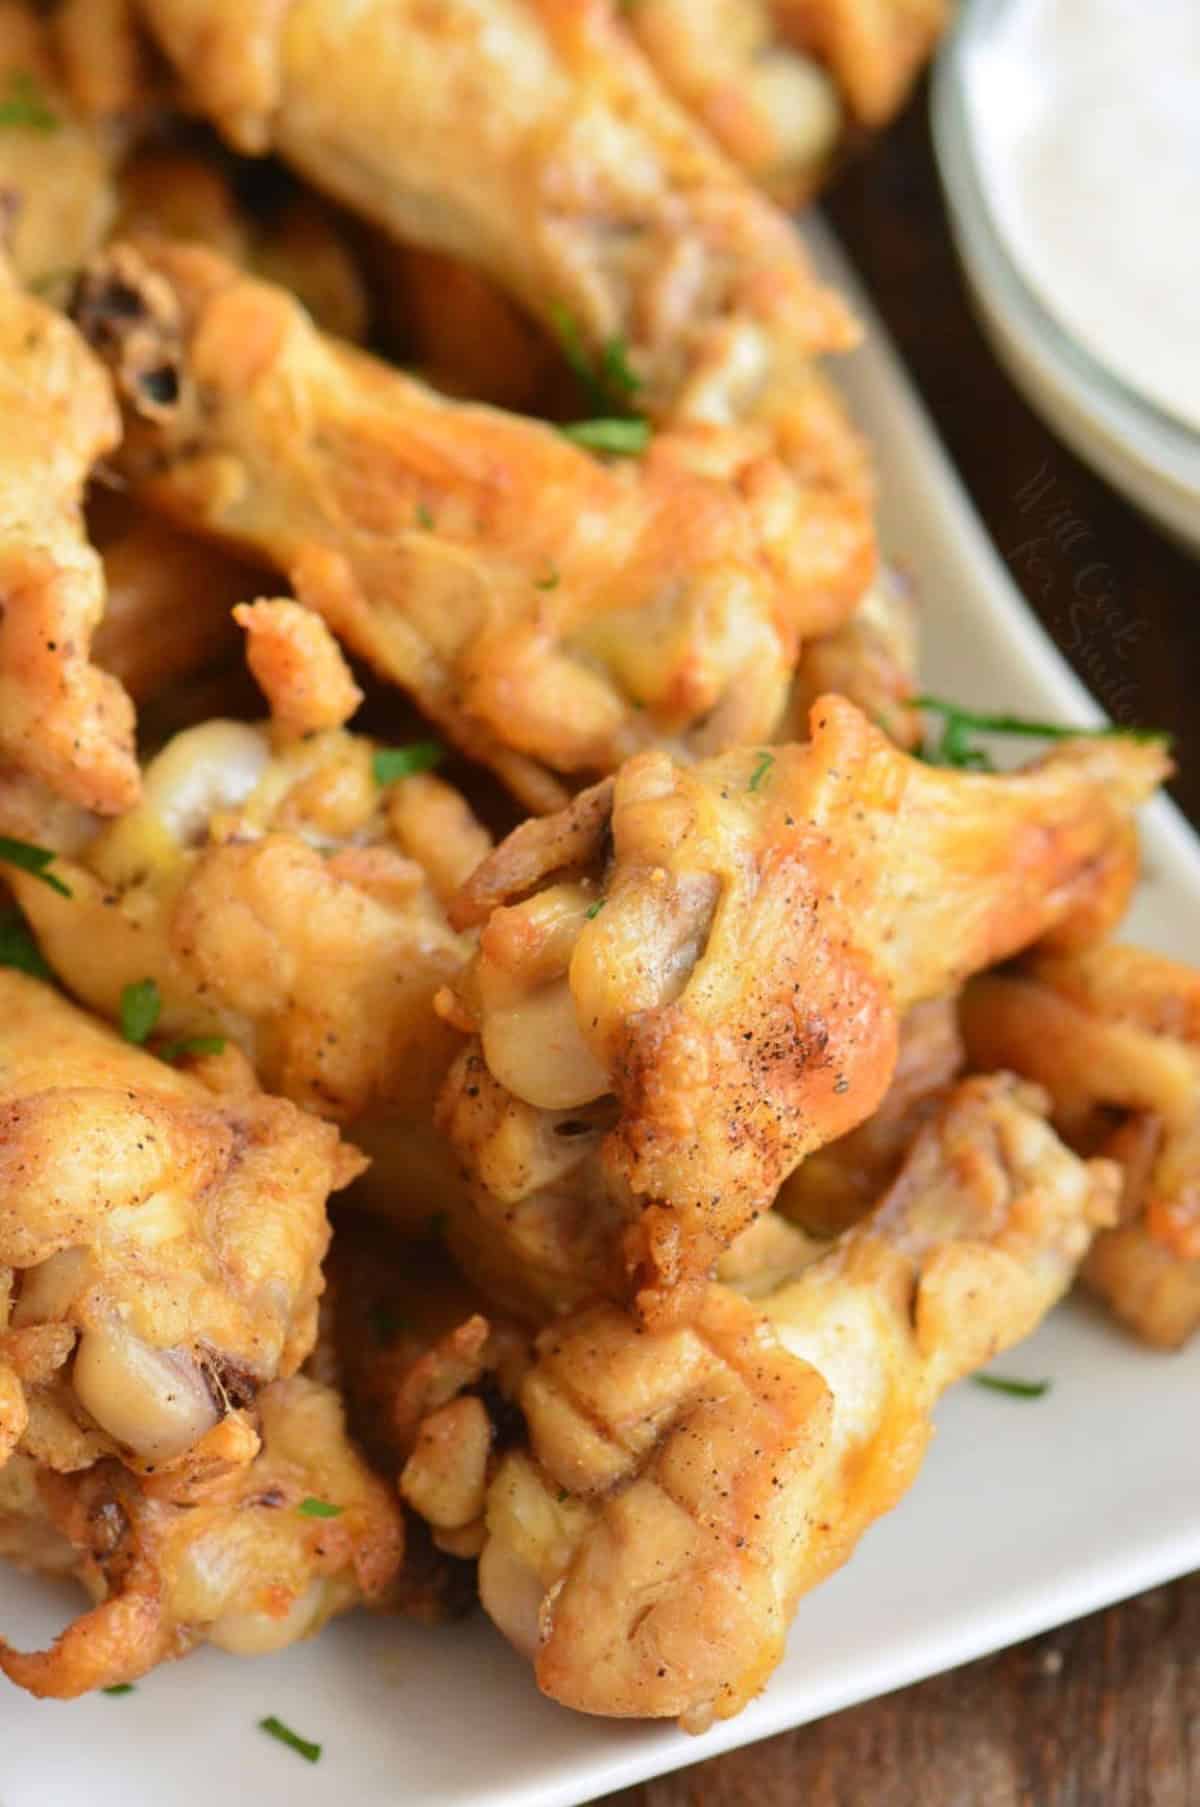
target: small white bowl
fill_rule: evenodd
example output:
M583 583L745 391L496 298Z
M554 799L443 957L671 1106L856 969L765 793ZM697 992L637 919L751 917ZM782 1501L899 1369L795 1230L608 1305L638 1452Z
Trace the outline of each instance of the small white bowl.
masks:
M967 0L934 70L932 112L936 153L958 251L983 325L997 354L1033 406L1079 455L1192 550L1200 553L1200 435L1150 402L1102 364L1053 318L1022 276L997 225L980 178L966 100L964 62L979 34L986 31L1004 0Z

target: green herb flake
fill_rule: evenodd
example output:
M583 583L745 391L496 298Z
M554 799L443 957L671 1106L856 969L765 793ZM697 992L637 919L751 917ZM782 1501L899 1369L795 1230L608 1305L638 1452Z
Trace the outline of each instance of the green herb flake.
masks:
M378 786L385 787L405 777L431 770L445 759L445 750L440 743L431 740L400 748L380 748L375 751L372 763L373 776Z
M322 1751L321 1744L302 1738L275 1715L270 1715L258 1721L259 1728L300 1755L307 1761L315 1764L320 1758Z
M567 308L557 302L551 309L551 319L567 364L589 395L595 405L602 408L607 405L608 398L592 366L579 325Z
M632 398L642 388L642 380L629 364L626 343L620 336L614 336L604 346L602 356L602 368L605 382L610 394Z
M29 71L17 70L10 75L6 92L0 100L0 127L24 127L47 133L58 131L61 121L50 107L38 83Z
M1140 742L1158 741L1169 747L1170 737L1160 732L1109 724L1096 728L1041 722L1006 713L989 714L972 711L946 699L923 695L915 699L917 707L942 717L941 734L921 753L926 762L964 769L991 771L995 767L986 752L971 745L971 736L980 733L1017 736L1057 741L1081 738L1125 738Z
M41 953L26 922L19 910L14 908L0 912L0 967L15 969L35 978L49 981L54 976Z
M106 1695L114 1697L128 1695L135 1691L134 1684L126 1682L104 1687L101 1691Z
M589 451L619 456L637 456L644 452L649 443L651 435L650 425L645 419L629 418L594 418L561 427L562 434L573 443Z
M435 526L435 517L426 503L422 502L417 504L415 514L418 525L426 531L432 531Z
M587 920L594 920L598 915L605 905L607 899L602 897L589 906L585 914Z
M166 1062L172 1063L185 1056L197 1057L222 1054L226 1046L226 1038L219 1036L196 1036L175 1041L167 1044L157 1050L160 1058Z
M551 591L557 588L560 582L560 574L556 569L550 571L545 577L535 580L534 587L541 591Z
M748 789L752 792L758 791L767 775L775 763L775 756L767 751L759 754L757 762L749 780Z
M560 1488L558 1494L558 1503L565 1503L570 1497L568 1488Z
M340 1516L345 1508L310 1496L302 1500L297 1507L298 1513L303 1516L316 1519L332 1519Z
M72 893L65 883L47 869L57 856L52 851L22 840L0 835L0 863L5 863L30 873L64 897L70 898Z
M1022 1399L1033 1399L1040 1398L1050 1391L1052 1383L1049 1379L1037 1381L1027 1381L1014 1378L984 1373L978 1373L971 1377L975 1385L986 1389Z
M123 1037L132 1044L143 1045L153 1030L160 1016L162 1005L161 996L156 981L151 977L127 985L122 989L120 1001L120 1026Z

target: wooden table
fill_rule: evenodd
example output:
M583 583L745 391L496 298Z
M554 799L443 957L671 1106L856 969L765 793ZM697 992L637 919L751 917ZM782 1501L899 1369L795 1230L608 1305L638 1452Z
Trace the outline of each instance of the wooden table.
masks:
M968 310L933 166L923 95L898 127L840 179L828 206L1012 575L1068 657L1115 719L1171 730L1182 770L1174 794L1200 824L1200 565L1185 557L1068 452L1027 408L989 352ZM696 1767L611 1798L607 1807L955 1807L1200 1807L1200 1575L959 1670L740 1752L705 1762L699 1740ZM1200 1435L1200 1400L1196 1420L1179 1434Z

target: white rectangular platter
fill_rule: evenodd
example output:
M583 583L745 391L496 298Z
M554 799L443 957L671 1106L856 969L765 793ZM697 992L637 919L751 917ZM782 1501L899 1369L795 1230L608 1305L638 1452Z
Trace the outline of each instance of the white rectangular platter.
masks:
M744 1715L695 1740L667 1727L586 1721L540 1699L527 1672L484 1621L426 1631L357 1615L308 1645L252 1664L206 1651L154 1674L126 1697L38 1704L0 1681L0 1807L199 1807L251 1799L260 1807L399 1807L566 1807L796 1725L986 1653L1200 1565L1200 1345L1177 1357L1144 1352L1085 1306L1071 1303L1004 1364L1005 1371L1054 1381L1036 1404L961 1386L942 1405L937 1439L916 1486L897 1511L870 1533L848 1567L800 1606L786 1661L763 1696ZM845 365L846 389L875 450L882 480L884 545L917 582L923 607L926 681L931 690L973 702L1088 723L1098 714L1016 594L867 305L856 295L868 341ZM1163 802L1145 817L1147 876L1129 933L1164 952L1200 958L1200 847L1176 812ZM66 1617L64 1596L40 1583L0 1573L0 1625L11 1639L29 1644L49 1636ZM255 1728L271 1712L325 1748L313 1767ZM816 250L836 281L853 286L833 246L815 227Z

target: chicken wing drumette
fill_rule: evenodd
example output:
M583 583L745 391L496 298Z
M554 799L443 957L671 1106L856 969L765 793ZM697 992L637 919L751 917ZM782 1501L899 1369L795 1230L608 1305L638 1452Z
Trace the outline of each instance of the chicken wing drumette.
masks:
M261 1092L232 1050L183 1072L124 1040L65 1001L51 986L14 971L0 969L0 1458L19 1442L37 1460L67 1473L112 1453L139 1469L197 1473L247 1462L258 1446L253 1405L262 1386L299 1368L314 1340L327 1239L326 1197L360 1172L362 1160L329 1125Z
M510 1118L521 1117L564 1164L599 1144L610 1215L626 1223L621 1259L649 1316L677 1309L731 1239L768 1205L801 1158L866 1120L885 1093L895 1065L899 1013L1043 937L1096 939L1123 908L1137 865L1129 818L1169 767L1160 746L1121 739L1077 741L1015 775L983 776L933 768L901 753L846 700L829 696L814 707L810 743L771 750L743 749L686 769L661 752L641 755L559 817L519 828L477 871L453 910L454 920L483 922L479 953L446 1013L480 1036L456 1061L441 1102L441 1120L468 1161L482 1201L497 1189L480 1148L501 1159ZM474 1133L484 1108L492 1115L482 1138Z
M28 1565L75 1573L96 1601L45 1651L23 1653L0 1640L0 1672L35 1695L64 1699L135 1680L157 1665L208 1642L241 1657L269 1653L314 1633L333 1616L358 1604L385 1600L405 1550L400 1508L391 1489L369 1470L346 1436L340 1400L331 1389L299 1376L268 1385L259 1400L262 1446L248 1465L191 1486L139 1478L110 1458L69 1476L47 1470L24 1475L23 1514L9 1511L8 1536Z
M789 1621L801 1596L847 1559L859 1537L913 1482L930 1434L930 1408L945 1387L1030 1332L1070 1284L1096 1228L1113 1220L1119 1171L1108 1161L1081 1162L1055 1138L1037 1090L1004 1076L965 1082L917 1139L896 1182L868 1218L833 1244L813 1244L792 1230L794 1277L753 1304L723 1285L705 1287L685 1325L651 1333L613 1306L594 1306L545 1329L518 1392L529 1443L503 1457L488 1487L480 1586L484 1606L513 1642L533 1660L541 1689L567 1705L604 1715L677 1716L692 1731L742 1710L779 1662Z
M1036 957L1017 970L985 975L971 984L963 998L962 1019L969 1054L976 1065L1003 1065L1047 1087L1061 1131L1081 1147L1101 1147L1125 1167L1121 1224L1098 1239L1084 1269L1084 1280L1139 1337L1162 1348L1179 1347L1200 1328L1200 972L1134 946L1108 944L1069 958ZM1113 1112L1128 1113L1114 1129Z

